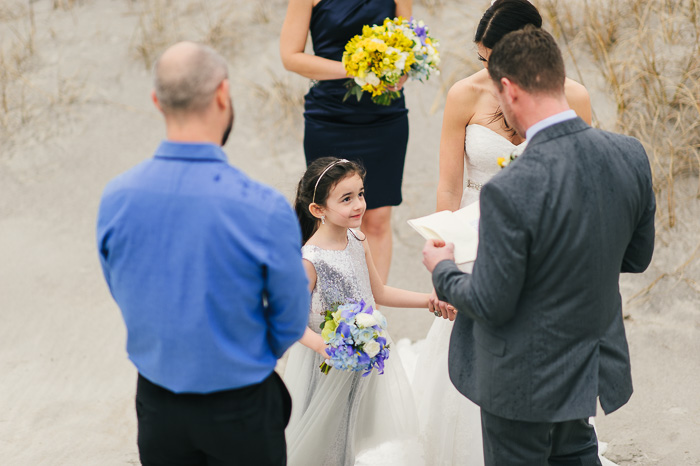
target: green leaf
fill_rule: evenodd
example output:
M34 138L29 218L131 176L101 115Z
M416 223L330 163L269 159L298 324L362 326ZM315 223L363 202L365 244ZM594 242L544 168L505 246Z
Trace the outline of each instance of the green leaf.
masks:
M393 100L400 98L401 94L397 91L388 91L383 94L373 97L372 100L375 104L379 105L386 106L390 105Z
M332 367L329 365L324 361L319 367L320 368L322 373L327 375L331 369Z

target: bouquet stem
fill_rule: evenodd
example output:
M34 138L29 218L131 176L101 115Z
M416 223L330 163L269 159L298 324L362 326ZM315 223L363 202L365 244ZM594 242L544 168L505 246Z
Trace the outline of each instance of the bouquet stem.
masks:
M319 366L320 368L322 373L326 375L328 374L332 367L333 366L328 365L325 361Z

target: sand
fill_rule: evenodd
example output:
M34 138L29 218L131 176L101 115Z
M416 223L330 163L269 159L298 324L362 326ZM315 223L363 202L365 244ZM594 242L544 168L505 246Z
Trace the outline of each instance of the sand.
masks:
M32 30L25 1L3 0L0 10L0 36L5 63L0 83L12 98L0 134L0 414L0 465L109 465L138 464L134 398L136 371L126 357L124 325L101 275L93 236L99 193L110 178L150 156L164 135L162 120L150 101L150 74L141 57L174 40L211 38L231 62L232 92L237 118L227 149L231 163L290 196L303 169L300 98L309 82L283 70L276 47L286 2L194 1L165 2L161 1L31 1L35 16ZM685 221L659 235L655 257L648 273L621 280L636 391L629 404L613 414L596 418L601 439L609 443L607 457L622 465L700 465L700 301L700 271L696 259L684 266L700 241L696 178L678 183L676 197L684 203ZM451 82L478 69L470 39L477 20L488 1L436 2L415 0L415 16L425 19L443 42L443 75L426 84L410 83L407 90L411 130L404 184L404 203L395 210L393 220L395 249L390 280L391 285L422 291L430 290L430 278L420 262L421 238L406 225L406 220L434 210L438 168L438 147L445 92ZM387 310L394 338L423 339L434 317L426 311ZM611 125L615 107L590 68L589 90L602 126ZM629 300L664 273L650 292ZM4 73L19 64L21 75ZM24 54L23 60L12 62L12 54ZM161 32L152 25L165 24Z

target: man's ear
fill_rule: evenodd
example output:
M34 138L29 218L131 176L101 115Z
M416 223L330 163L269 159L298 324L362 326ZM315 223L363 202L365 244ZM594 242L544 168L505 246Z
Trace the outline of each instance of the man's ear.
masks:
M311 203L309 206L309 210L312 216L313 216L320 219L325 213L325 209L321 206L315 203Z
M216 90L216 100L217 104L221 109L225 109L230 103L229 93L230 89L230 84L228 78L225 78L219 85Z
M519 90L518 86L507 78L503 77L500 82L503 89L503 94L506 98L507 102L511 103L517 99L519 94Z
M161 106L158 100L155 90L152 90L151 95L152 100L156 108L162 113L163 113L162 107Z

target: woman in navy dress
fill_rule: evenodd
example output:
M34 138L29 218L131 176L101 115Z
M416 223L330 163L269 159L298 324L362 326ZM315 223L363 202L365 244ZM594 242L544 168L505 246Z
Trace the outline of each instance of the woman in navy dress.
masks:
M388 106L375 105L367 92L359 102L353 96L342 102L346 92L347 75L341 61L345 46L352 37L361 33L364 25L381 24L385 18L399 16L411 18L411 0L290 0L281 34L280 51L285 68L313 80L314 84L305 97L305 121L304 150L307 164L320 157L332 156L356 160L363 164L367 173L365 181L367 208L361 229L367 235L376 267L383 281L387 281L392 254L391 207L402 203L401 188L408 135L408 118L403 95ZM304 53L308 32L311 33L314 55ZM396 89L401 90L404 78Z

